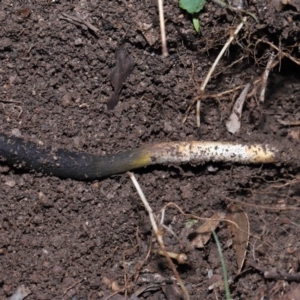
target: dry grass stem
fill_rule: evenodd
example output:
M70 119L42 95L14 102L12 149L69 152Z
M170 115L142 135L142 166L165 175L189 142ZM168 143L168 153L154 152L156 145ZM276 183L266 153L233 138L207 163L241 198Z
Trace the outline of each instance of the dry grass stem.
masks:
M249 260L246 264L252 267L262 273L265 279L275 280L279 280L292 281L300 283L300 273L289 273L281 271L276 272L276 271L271 270L271 271L266 270L264 267L258 264L254 261Z
M262 103L263 103L265 98L265 94L267 83L268 78L270 71L272 68L273 63L275 56L273 51L270 55L267 65L262 77L261 88L259 99L259 102Z
M271 206L259 205L251 203L240 201L236 199L232 199L227 197L225 197L225 199L231 202L238 203L245 206L256 207L254 208L269 210L281 211L282 210L300 210L300 207L292 206L288 206L284 204L280 204Z
M286 121L279 119L277 119L277 122L284 126L298 126L300 125L300 121L298 120L290 121Z
M200 88L200 92L199 94L201 95L205 89L207 84L209 81L215 69L225 52L237 35L242 28L247 19L247 17L244 17L242 21L238 26L234 32L230 36L226 43L224 45L222 49L214 62L206 76L206 77L202 84Z
M283 51L272 43L268 41L262 40L260 41L269 45L279 53L279 56L284 56L286 57L298 65L300 65L300 60L295 58L288 53Z
M186 300L190 300L190 297L187 290L182 281L177 271L175 266L167 252L163 241L162 234L161 230L158 227L154 216L153 211L144 194L142 190L133 173L132 172L128 172L128 174L134 185L148 213L151 224L152 227L161 250L163 253L173 272L175 277L183 292Z
M75 286L85 280L83 279L79 279L81 280L77 281L70 286L71 287L66 288L66 289L62 295L62 297L70 290L74 288Z
M247 17L244 17L242 21L238 26L234 32L235 33L231 34L229 38L223 47L215 61L209 71L207 75L200 88L199 97L197 101L197 105L196 116L197 127L200 127L200 103L202 94L203 94L207 84L209 81L213 73L221 58L224 54L227 49L242 28L247 19Z
M160 25L161 36L162 50L162 55L166 57L168 54L166 42L165 24L164 17L163 4L163 0L158 0L159 17Z
M200 102L202 97L204 93L204 91L213 73L221 58L224 54L227 49L242 28L248 17L244 17L241 23L237 26L236 30L232 33L220 52L210 69L205 78L199 90L198 96L196 98L197 103L196 106L196 117L197 127L200 127L200 110L201 104ZM187 115L191 108L191 107L194 103L194 100L193 102L187 110L186 115L183 120L182 123L186 122Z
M98 28L94 26L90 23L82 18L77 16L72 16L62 12L61 13L60 19L65 20L77 26L81 26L83 29L87 29L88 28L98 37L99 28L98 30Z

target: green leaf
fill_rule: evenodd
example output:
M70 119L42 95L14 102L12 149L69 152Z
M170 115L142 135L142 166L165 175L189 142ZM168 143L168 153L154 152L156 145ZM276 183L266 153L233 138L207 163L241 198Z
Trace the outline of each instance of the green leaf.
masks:
M194 17L193 18L193 24L196 31L198 33L200 29L200 23L198 18Z
M185 10L189 13L191 14L198 13L204 6L206 2L206 0L179 0L179 4L180 8L181 8Z

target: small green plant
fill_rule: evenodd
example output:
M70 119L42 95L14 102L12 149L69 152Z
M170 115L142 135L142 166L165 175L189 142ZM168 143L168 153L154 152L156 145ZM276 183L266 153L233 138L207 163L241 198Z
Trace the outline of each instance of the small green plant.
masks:
M200 29L200 23L199 19L197 15L202 9L204 6L206 2L206 0L179 0L179 7L185 10L190 14L191 14L194 27L197 33Z
M229 286L227 273L226 266L222 250L219 240L217 236L217 235L213 229L212 232L212 233L217 246L220 259L222 268L223 276L224 286L225 290L226 300L230 300L231 299L230 296Z

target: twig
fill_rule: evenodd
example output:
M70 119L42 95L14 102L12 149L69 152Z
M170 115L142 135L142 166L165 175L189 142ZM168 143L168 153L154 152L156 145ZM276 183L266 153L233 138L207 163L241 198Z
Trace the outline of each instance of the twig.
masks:
M164 222L165 213L165 209L162 209L161 211L161 215L160 226L161 226L168 232L177 240L179 244L181 244L181 240L180 239L176 234L170 227L165 225Z
M277 119L277 122L284 126L298 126L300 125L300 121L298 120L290 121L286 121L279 119Z
M87 21L79 17L72 16L62 12L61 13L60 19L62 19L67 21L75 25L81 26L83 29L87 29L85 27L89 28L97 37L99 37L98 33L99 29L91 24Z
M244 17L241 22L236 29L233 34L231 34L229 38L223 47L215 61L211 67L204 80L200 88L198 95L190 106L188 107L185 118L184 118L182 123L184 123L187 117L187 115L193 105L195 101L197 101L196 110L196 115L197 127L200 127L200 108L201 104L200 102L207 84L211 77L215 69L221 58L222 57L229 46L235 38L243 26L247 19L247 17Z
M83 281L84 281L84 279L80 279L80 280L75 282L70 286L67 288L66 288L64 292L61 296L62 297L70 290L75 287L75 286Z
M140 274L140 272L143 266L149 257L150 256L152 243L150 242L148 251L147 252L146 257L142 260L144 261L140 262L136 269L136 273L134 277L134 282L136 282L137 281ZM151 239L149 240L152 240L152 236L151 234Z
M282 280L289 281L300 282L300 273L296 273L292 274L280 271L276 272L277 271L269 271L255 262L251 260L250 260L246 263L250 266L262 273L265 279L269 279Z
M275 57L274 52L272 52L269 58L267 65L262 77L261 88L259 100L259 102L263 103L265 98L265 94L267 82L270 70L275 66L272 66L273 62Z
M163 0L158 0L159 17L160 23L161 38L162 48L162 55L166 57L167 55L168 57L168 52L166 42L165 25L164 17L163 4Z
M223 69L221 69L212 76L212 78L214 78L218 76L219 74L223 73L225 69L227 70L229 69L241 61L245 58L245 55L242 55L241 57L230 64L225 66Z
M251 91L251 92L248 93L247 98L256 97L256 96L259 92L260 94L259 98L260 102L264 102L264 99L267 82L268 77L269 73L276 65L280 63L280 60L274 61L275 56L271 61L269 65L269 63L270 59L268 62L265 70L263 74L257 79L253 82L253 87ZM267 70L268 68L268 72Z
M229 90L225 91L215 94L208 94L203 96L202 99L211 98L219 98L223 96L239 90L245 87L245 85L240 85L242 86L238 86Z
M148 213L151 224L159 245L174 274L174 275L184 294L186 300L190 299L188 292L181 279L178 272L177 271L175 266L167 252L163 241L162 234L161 230L158 227L156 223L152 208L151 207L148 202L142 190L133 173L129 172L128 173L128 174L134 185L144 205L146 210Z
M244 17L242 21L238 26L234 32L235 33L231 34L229 38L223 47L215 61L209 71L205 79L200 88L199 98L197 102L197 116L196 114L197 122L197 127L200 127L200 103L201 95L203 94L207 84L211 76L220 60L223 55L229 46L235 38L243 26L247 19L247 17ZM199 114L198 112L199 109Z
M282 55L288 58L295 63L299 65L300 65L300 60L297 59L293 57L288 53L284 52L279 48L277 47L272 43L268 41L262 40L260 41L269 45L274 49L277 50L280 56Z
M202 95L201 99L214 98L219 98L226 95L239 90L243 88L245 86L241 85L226 91L217 93L218 94L211 94L207 93ZM192 101L192 102L189 106L182 121L182 124L184 124L193 105L198 99L198 97L195 97ZM229 68L232 64L231 65L227 67ZM219 101L218 99L217 101Z
M23 102L12 100L8 100L0 99L0 102L4 103L8 103L11 104L12 103L16 104L20 104Z
M276 211L289 210L300 210L300 207L290 206L284 205L286 204L280 205L274 205L270 206L270 205L267 206L263 205L259 205L251 203L241 201L236 199L232 199L227 197L223 197L227 200L231 202L238 203L242 205L247 206L254 207L258 209L272 210Z
M265 179L261 177L257 177L262 179L267 183L273 183L284 182L283 184L279 185L272 185L263 190L265 192L271 189L273 190L275 189L279 189L283 188L287 186L291 186L295 184L297 184L298 185L300 181L300 177L298 176L296 176L295 179L287 181L287 183L285 179L284 179L272 181L265 180Z

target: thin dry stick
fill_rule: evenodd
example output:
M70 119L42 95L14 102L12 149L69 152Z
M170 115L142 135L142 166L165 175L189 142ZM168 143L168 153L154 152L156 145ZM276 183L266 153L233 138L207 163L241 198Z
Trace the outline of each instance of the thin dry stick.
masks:
M262 84L262 86L260 94L259 101L261 103L263 103L265 98L265 94L267 82L270 71L272 68L272 66L275 56L273 51L270 56L264 72L262 78L261 86Z
M85 29L85 26L91 30L91 32L92 30L97 37L98 35L99 29L87 21L80 17L72 16L62 12L61 13L60 19L66 20L75 25L79 25L80 26L84 29Z
M280 119L277 119L277 122L284 126L298 126L300 125L300 121L298 120L289 121L285 121Z
M245 55L243 55L238 59L234 61L234 62L224 68L226 68L226 70L229 69L241 61L245 58ZM222 70L219 70L219 72L215 73L214 76L211 76L214 78L220 74L224 72L224 69L220 69Z
M299 65L300 65L300 60L297 59L292 56L288 53L284 52L279 48L277 47L272 43L268 41L262 40L260 41L269 45L274 49L278 51L279 54L284 56L288 58L295 63Z
M124 282L125 288L126 286L127 287L128 280L127 279L127 273L126 269L125 256L123 251L122 256L122 260L124 261L122 261L124 272ZM127 288L125 290L125 296L124 294L126 300L127 298Z
M232 199L227 197L225 197L225 199L231 202L238 203L242 205L247 206L253 207L258 209L273 210L277 211L288 210L300 210L300 207L290 206L284 205L286 204L280 205L274 205L270 206L260 205L250 203L241 201L236 199Z
M276 184L270 186L263 190L265 192L271 189L274 190L274 189L278 189L283 188L287 186L291 186L300 182L300 179L297 175L295 179L286 182L286 180L285 179L281 179L274 181L270 180L270 181L267 180L262 177L259 176L257 177L262 179L267 183L273 183L284 182L284 183L280 185L276 185Z
M235 38L243 26L247 19L247 17L244 17L241 22L236 29L233 34L231 34L229 38L223 47L215 61L207 74L205 79L202 84L197 98L196 113L197 127L200 127L200 108L201 104L200 101L205 89L207 84L211 77L215 69L221 58L222 57L229 46ZM193 104L190 104L192 105L188 108L187 113L183 121L183 123L184 123L187 117L187 115Z
M146 256L142 262L138 265L136 269L136 273L134 278L134 282L136 282L137 281L141 270L143 266L149 257L152 249L151 244L152 246L152 242L150 242L149 248L147 252ZM152 236L151 234L151 239L149 240L152 240Z
M161 212L167 208L168 207L172 207L177 209L184 217L199 220L206 221L204 222L211 220L211 218L200 217L192 214L188 214L183 211L176 203L170 202L169 201L161 210ZM236 227L239 230L244 233L250 234L249 233L249 232L244 231L237 223L233 221L228 219L226 217L221 220L228 223L229 223ZM260 238L255 235L251 234L250 235L258 239ZM197 232L196 230L195 232Z
M219 98L223 96L234 92L242 89L246 86L245 85L242 85L238 86L229 90L225 91L215 94L208 95L208 94L203 96L203 99L208 98Z
M10 100L0 99L0 102L5 103L9 103L10 104L11 103L20 104L23 102L12 100Z
M274 62L275 56L273 60L272 58L272 62L269 67L266 66L266 68L263 74L257 79L253 82L253 87L251 91L251 92L248 93L247 98L249 98L253 97L257 95L260 88L260 96L259 100L262 102L265 101L260 99L264 99L264 96L267 82L268 76L270 74L266 74L266 71L267 67L269 69L267 72L270 72L279 62L280 64L280 60L278 60ZM262 93L264 93L263 95L262 97ZM268 66L268 63L267 64Z
M164 17L163 4L163 0L158 0L159 17L160 23L161 38L162 46L162 55L166 57L168 54L166 42L165 25Z
M131 172L127 172L135 187L149 215L149 217L153 230L155 234L160 247L171 268L178 283L183 291L186 300L190 300L190 297L187 290L182 281L177 271L175 266L170 257L167 253L163 240L161 232L158 227L156 223L152 208L151 207L148 202L142 190L133 173Z
M204 94L204 90L208 82L208 81L211 77L213 71L213 67L216 67L217 63L215 66L213 65L210 70L206 77L206 79L203 83L200 89L200 92L197 97L194 98L192 102L189 106L186 112L185 116L182 121L182 124L184 124L188 116L190 111L194 104L195 103L197 102L196 111L196 115L199 116L199 124L200 122L200 113L201 109L200 108L201 106L200 101L198 105L198 100L200 100L200 98L204 99L202 98L214 97L213 95L211 96L209 95L205 96ZM201 89L203 85L203 90L201 93ZM235 89L239 89L242 87L238 87ZM234 65L232 64L227 67ZM233 91L235 90L234 88Z
M256 263L255 261L249 260L246 264L254 268L263 274L264 278L267 279L283 280L287 281L291 281L300 282L300 273L293 273L293 274L281 271L275 272L277 271L270 270L272 271L269 271L262 266Z
M70 290L76 286L78 284L85 280L86 279L79 279L81 280L77 281L67 288L66 289L62 295L62 297Z

